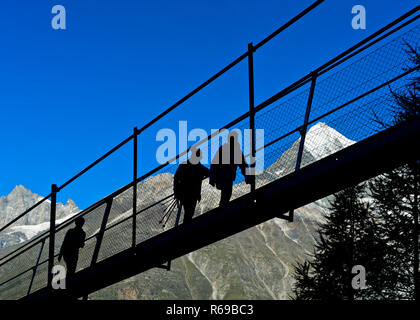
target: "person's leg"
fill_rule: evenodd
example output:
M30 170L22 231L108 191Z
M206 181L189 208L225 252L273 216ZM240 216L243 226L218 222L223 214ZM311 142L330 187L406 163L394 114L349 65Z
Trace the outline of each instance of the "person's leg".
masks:
M70 256L72 257L68 257L66 261L65 259L67 269L66 278L66 288L72 290L73 284L73 277L76 271L77 264L78 260L78 256Z
M221 190L221 195L219 207L225 206L229 203L232 193L232 184L224 186Z
M194 214L197 201L195 200L190 200L188 201L184 201L183 203L184 211L184 215L183 224L188 223L190 223Z
M75 274L77 263L78 258L76 257L66 257L68 258L64 258L64 260L66 264L66 278L68 279L72 277Z

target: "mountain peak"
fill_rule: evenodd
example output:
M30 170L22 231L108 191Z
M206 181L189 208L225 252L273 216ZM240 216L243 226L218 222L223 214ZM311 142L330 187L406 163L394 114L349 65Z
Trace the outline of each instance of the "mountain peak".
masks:
M15 186L11 192L5 197L0 197L0 225L3 225L19 215L42 199L43 197L33 192L20 184ZM45 201L34 209L28 214L16 222L13 227L25 225L30 226L38 225L49 221L50 215L50 201ZM66 204L57 203L56 215L57 219L61 219L65 217L79 212L80 210L72 199L68 199ZM2 245L0 236L0 249ZM27 238L31 238L29 233Z
M6 199L15 199L30 196L34 196L38 197L38 195L33 194L30 190L26 188L22 185L16 185L11 192L7 195Z
M318 134L328 135L332 137L339 137L345 141L349 142L353 142L353 141L349 139L333 128L327 124L323 122L318 122L312 126L307 132L307 136L320 135Z
M27 192L29 191L30 193L30 190L26 189L23 185L19 184L21 185L16 185L12 191L11 192L11 193L22 192Z
M333 128L322 122L318 122L308 130L305 141L305 149L312 154L313 157L318 160L339 150L349 146L355 143L355 141L349 139L339 132Z
M349 139L339 132L325 123L323 122L319 122L310 127L308 131L307 131L303 150L301 166L304 166L308 164L321 159L351 145L356 142ZM295 171L296 161L300 144L300 138L294 141L291 147L284 152L279 159L278 159L265 170L276 175L282 175Z

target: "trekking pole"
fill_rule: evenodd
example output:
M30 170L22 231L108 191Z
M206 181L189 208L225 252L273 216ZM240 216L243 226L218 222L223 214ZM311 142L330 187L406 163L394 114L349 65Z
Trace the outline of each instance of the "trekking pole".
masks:
M173 201L172 201L169 206L165 209L165 214L163 215L161 220L160 221L161 224L164 220L172 210L175 202Z
M178 226L180 218L181 211L182 207L180 202L177 202L178 208L177 214L176 218L175 227Z
M164 219L168 214L171 210L170 210L173 206L176 200L174 199L173 198L170 202L169 206L165 209L164 214L162 217L162 219L158 222L161 223L162 223Z
M168 212L166 216L167 216L166 220L163 225L163 227L164 229L166 225L171 216L173 211L175 207L177 202L175 201L174 201L171 206L169 211Z
M171 196L168 196L168 198L162 201L162 204L166 204L170 203L174 200L175 200L174 196L173 195L169 195Z
M175 223L175 227L178 226L180 218L181 210L182 209L181 202L179 201L177 201L178 208L177 215ZM168 261L167 270L169 271L171 268L171 260Z

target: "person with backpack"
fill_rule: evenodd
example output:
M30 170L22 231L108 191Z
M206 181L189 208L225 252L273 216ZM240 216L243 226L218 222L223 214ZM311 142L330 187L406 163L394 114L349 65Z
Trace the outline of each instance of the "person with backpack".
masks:
M226 206L229 202L232 194L233 184L236 178L237 167L239 166L241 172L245 178L245 182L250 185L253 181L253 176L247 175L246 170L248 165L242 152L241 147L238 141L238 135L234 130L228 134L228 142L221 146L216 153L212 161L210 169L210 185L214 186L218 189L221 190L220 207Z
M202 158L201 150L194 147L191 150L191 155L190 159L183 163L181 163L176 171L174 178L174 193L175 199L179 201L184 210L184 215L183 224L190 223L194 214L197 202L201 201L201 192L202 182L204 178L208 177L209 173L209 169L202 165L200 162Z

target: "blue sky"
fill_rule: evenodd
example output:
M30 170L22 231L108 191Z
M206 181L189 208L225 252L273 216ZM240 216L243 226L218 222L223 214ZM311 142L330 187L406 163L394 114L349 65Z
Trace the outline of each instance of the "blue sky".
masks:
M0 71L0 135L1 139L0 176L0 195L7 195L18 183L41 195L49 193L51 183L61 184L129 135L135 125L139 128L245 51L249 42L258 42L313 2L312 0L257 0L132 1L58 0L54 1L2 0L0 4ZM255 54L255 91L257 104L415 6L418 1L370 0L326 0L323 4ZM139 174L145 173L158 165L155 159L156 144L155 137L157 131L163 127L173 127L178 120L187 120L190 128L218 128L248 110L247 64L243 62L222 79L174 112L164 121L157 124L140 137ZM82 208L129 182L132 174L131 148L131 144L58 196L60 202L70 197ZM365 5L367 13L367 30L353 30L351 26L351 8L357 4ZM54 30L51 26L51 8L57 4L64 5L67 15L67 30Z

